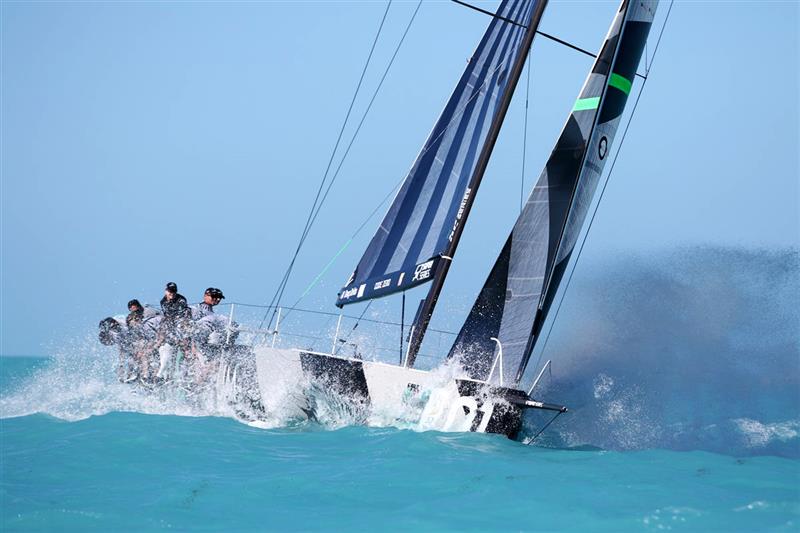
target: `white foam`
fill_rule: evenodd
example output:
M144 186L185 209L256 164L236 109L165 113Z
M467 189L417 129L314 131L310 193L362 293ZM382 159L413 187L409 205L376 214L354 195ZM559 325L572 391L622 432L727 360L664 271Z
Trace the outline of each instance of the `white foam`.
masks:
M603 398L608 396L611 391L614 384L614 380L610 377L605 374L601 373L595 379L593 383L594 388L593 392L595 399Z
M63 420L74 421L114 412L134 412L146 414L190 416L220 416L237 417L236 408L229 403L231 394L230 385L216 376L212 376L211 385L197 393L190 393L178 387L166 387L154 392L119 382L116 376L117 353L98 345L95 339L87 339L64 349L50 360L46 366L35 371L0 398L0 417L7 418L43 413Z
M774 441L778 441L785 442L797 438L800 433L800 421L794 420L766 424L759 421L747 418L741 418L733 420L744 437L748 447L756 448L765 446Z
M734 511L737 512L757 510L765 509L769 507L769 505L766 501L757 500L740 507L735 508Z

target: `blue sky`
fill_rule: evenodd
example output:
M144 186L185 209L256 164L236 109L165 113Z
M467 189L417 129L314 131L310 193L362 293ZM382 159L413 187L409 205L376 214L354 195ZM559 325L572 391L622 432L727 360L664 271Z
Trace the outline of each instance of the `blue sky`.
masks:
M130 297L156 303L165 282L174 279L188 299L197 301L207 285L222 287L230 301L269 302L298 238L386 4L382 2L2 2L2 354L46 354L66 339L91 333L101 317L121 312ZM649 253L678 246L709 244L755 248L785 248L798 246L798 2L676 2L652 71L578 268L591 268L593 259L620 252ZM447 1L424 3L307 242L286 293L292 303L378 203L406 173L488 22L485 16ZM525 82L519 87L465 234L444 295L452 295L449 313L455 323L473 299L519 210ZM525 193L540 172L591 64L591 59L539 37L533 47ZM618 4L614 2L551 2L540 29L593 51L601 44ZM393 2L353 115L359 118L417 2ZM328 310L379 221L375 217L302 303L306 306ZM669 3L661 2L657 24L662 22Z

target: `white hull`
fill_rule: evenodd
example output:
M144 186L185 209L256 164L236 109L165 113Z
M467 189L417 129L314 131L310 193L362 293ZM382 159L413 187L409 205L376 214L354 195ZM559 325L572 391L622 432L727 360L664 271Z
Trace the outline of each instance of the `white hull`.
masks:
M327 397L329 402L351 410L359 421L377 425L394 425L423 430L492 432L515 438L521 424L521 408L518 402L509 403L508 397L520 398L521 391L490 386L486 383L449 375L446 370L429 372L405 367L314 352L261 347L255 350L257 377L262 403L268 413L280 412L292 417L318 417L325 414L327 407L320 404L319 395Z

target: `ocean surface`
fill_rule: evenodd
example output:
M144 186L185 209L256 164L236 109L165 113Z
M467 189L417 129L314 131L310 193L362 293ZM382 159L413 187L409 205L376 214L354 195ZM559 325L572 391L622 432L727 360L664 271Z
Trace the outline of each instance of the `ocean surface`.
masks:
M253 530L578 531L800 531L800 458L796 423L757 426L739 425L751 447L737 454L622 446L610 451L586 445L572 447L546 439L532 446L489 435L419 432L412 429L300 423L282 427L254 427L236 419L222 407L140 394L114 380L113 361L99 355L80 360L0 357L0 490L2 531L155 530L159 529L231 531Z

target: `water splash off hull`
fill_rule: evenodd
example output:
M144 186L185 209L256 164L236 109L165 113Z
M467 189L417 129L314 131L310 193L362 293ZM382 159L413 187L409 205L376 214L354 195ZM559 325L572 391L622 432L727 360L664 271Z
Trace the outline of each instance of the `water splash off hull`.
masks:
M226 361L217 366L199 383L186 376L161 385L137 382L123 383L118 380L113 363L108 358L91 355L75 355L36 360L36 368L20 382L4 384L6 391L0 399L0 417L11 418L43 413L66 421L76 421L113 412L132 412L155 415L210 416L230 417L245 421L258 419L263 413L256 390L250 386L252 371L244 365ZM28 358L12 358L23 361Z
M465 378L459 364L452 361L430 372L377 362L360 360L312 352L262 347L256 350L255 360L262 402L267 412L282 413L291 419L304 415L329 427L348 425L392 426L417 430L433 430L453 432L499 433L514 439L519 432L522 408L508 401L513 391L489 386Z
M281 427L339 429L347 426L394 427L419 431L432 430L454 432L470 431L500 433L515 437L520 423L519 408L508 404L503 398L465 386L461 367L454 361L429 372L368 361L354 361L363 372L357 375L340 375L331 380L328 365L315 354L261 347L249 358L224 361L199 384L187 376L159 386L136 382L120 384L114 371L113 361L99 354L57 357L50 360L0 398L0 416L7 418L43 413L68 421L76 421L113 412L135 412L154 415L213 416L233 418L249 425L266 429ZM351 362L344 358L332 358L342 364L338 372L347 372Z

